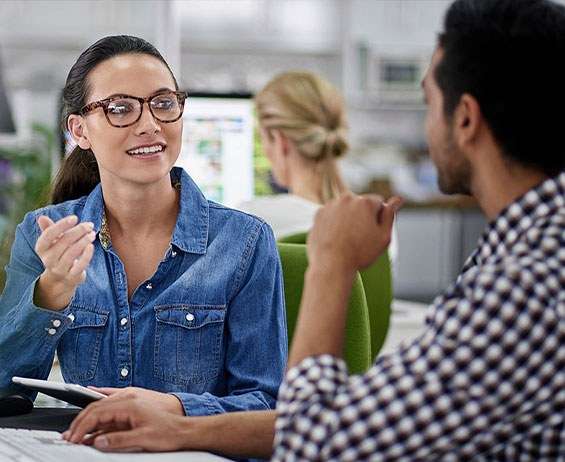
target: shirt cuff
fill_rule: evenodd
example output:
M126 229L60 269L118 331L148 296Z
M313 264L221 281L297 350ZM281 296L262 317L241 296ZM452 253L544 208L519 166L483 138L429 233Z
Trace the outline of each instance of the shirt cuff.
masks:
M34 304L33 299L37 279L30 286L25 292L19 305L14 311L12 319L17 330L28 338L45 338L49 342L57 342L67 329L73 323L74 319L70 305L66 308L59 311L42 308Z
M224 413L224 409L219 406L214 398L214 396L209 393L205 393L200 395L191 393L184 393L176 392L171 394L177 397L181 401L186 416L204 416Z

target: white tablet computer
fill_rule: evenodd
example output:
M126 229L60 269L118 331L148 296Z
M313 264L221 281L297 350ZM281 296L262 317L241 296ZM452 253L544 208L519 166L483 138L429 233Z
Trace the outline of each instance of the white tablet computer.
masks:
M50 396L74 405L83 408L92 402L107 396L79 385L57 382L19 377L13 376L12 382L26 387L35 391L38 391Z

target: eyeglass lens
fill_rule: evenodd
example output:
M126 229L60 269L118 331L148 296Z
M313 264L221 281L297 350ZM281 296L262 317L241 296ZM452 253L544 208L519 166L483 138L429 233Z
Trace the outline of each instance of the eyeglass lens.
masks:
M119 126L134 123L139 118L142 107L140 101L132 98L121 98L112 101L108 104L107 111L107 116L111 124ZM176 119L180 116L181 110L176 94L164 94L162 95L157 95L150 100L150 109L154 117L161 121L172 121Z

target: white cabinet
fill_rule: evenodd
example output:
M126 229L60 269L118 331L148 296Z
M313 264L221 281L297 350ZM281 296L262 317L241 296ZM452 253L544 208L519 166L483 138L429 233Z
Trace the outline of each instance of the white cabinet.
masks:
M485 225L485 220L480 211L473 209L438 208L434 209L411 209L407 208L400 212L397 221L398 244L399 250L394 273L394 294L396 298L405 298L428 302L450 285L455 279L468 256L474 248Z

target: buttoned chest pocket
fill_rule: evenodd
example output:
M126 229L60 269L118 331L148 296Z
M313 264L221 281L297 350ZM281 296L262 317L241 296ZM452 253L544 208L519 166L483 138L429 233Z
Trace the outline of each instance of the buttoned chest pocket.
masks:
M225 306L189 305L180 305L156 306L155 311L156 320L154 358L154 372L157 377L170 383L180 384L199 383L206 382L216 377L220 371L222 345L224 325L226 310Z
M89 381L94 378L98 367L99 358L102 339L108 319L108 311L72 306L69 318L73 319L68 329L62 336L58 346L58 356L60 360L62 372L66 381L79 382Z

